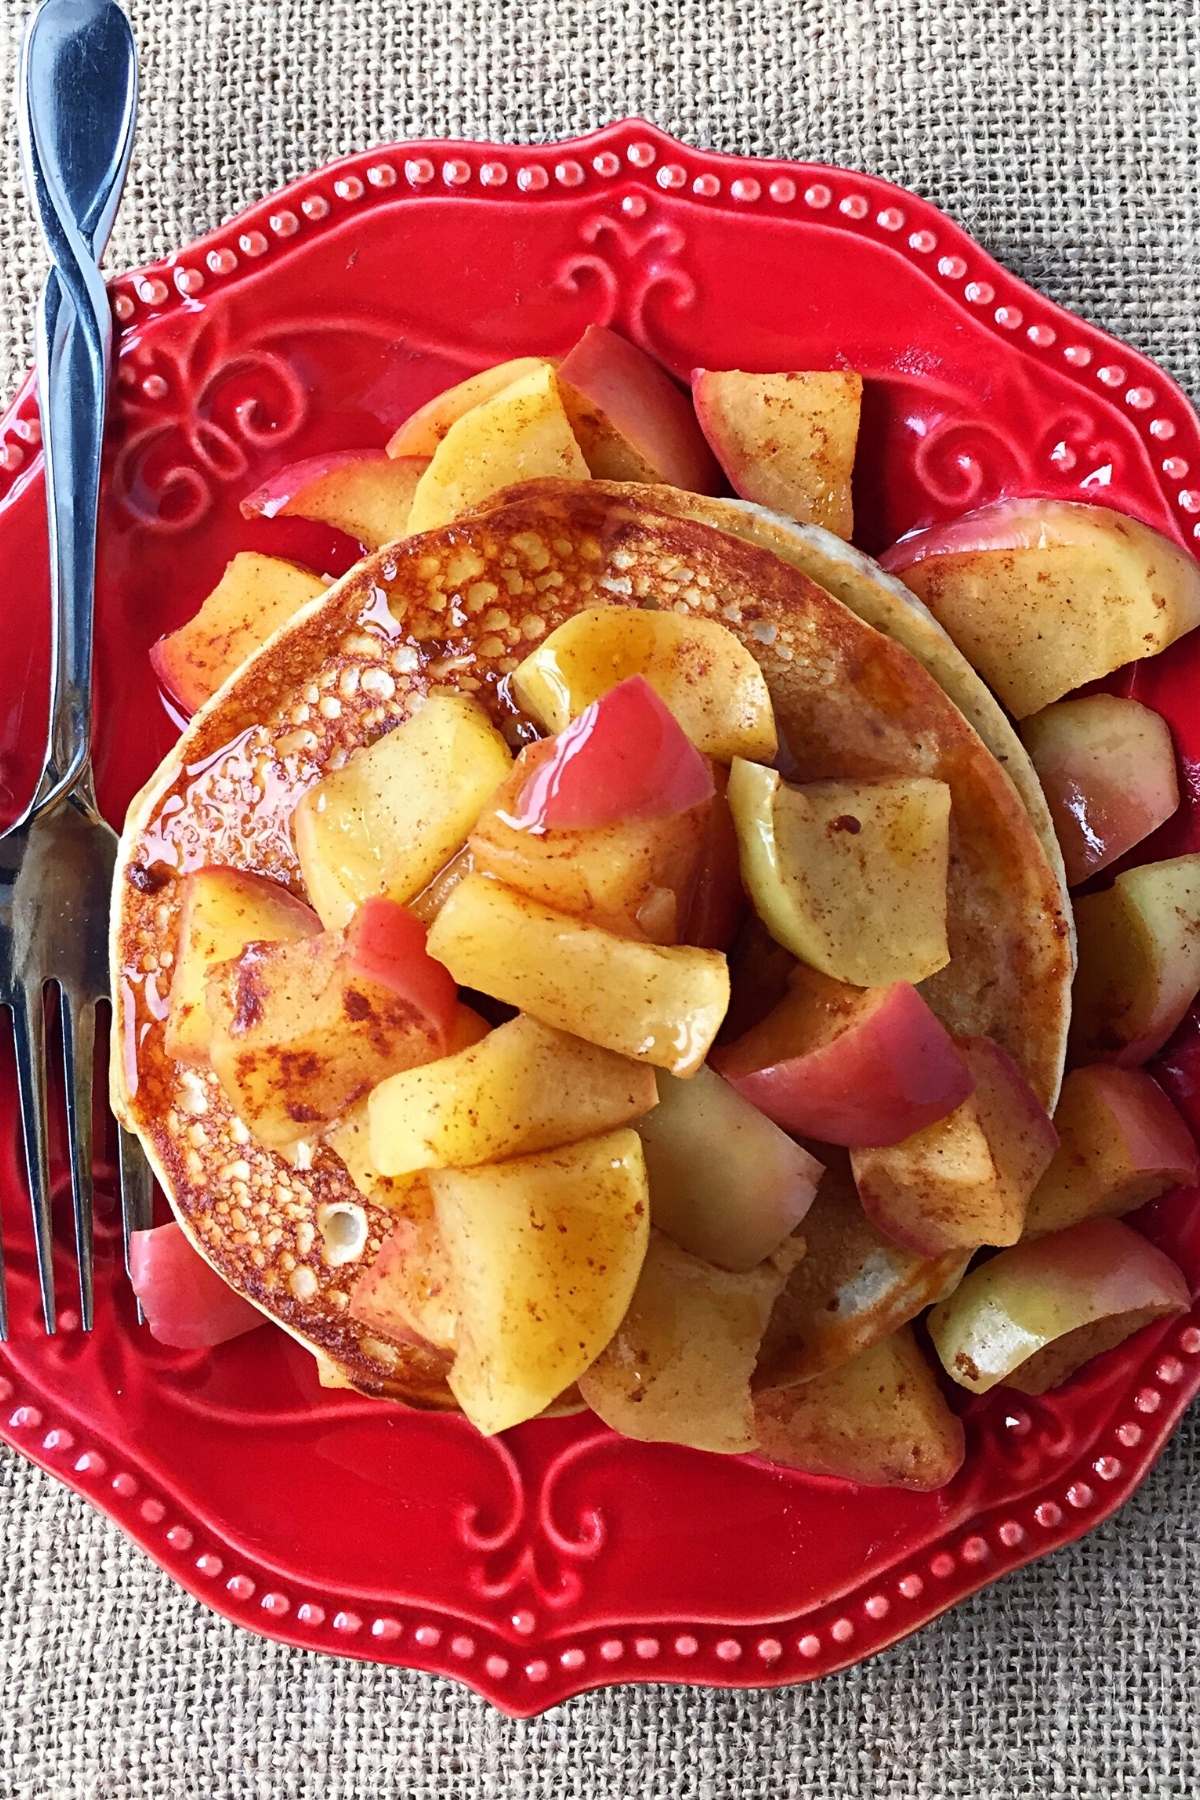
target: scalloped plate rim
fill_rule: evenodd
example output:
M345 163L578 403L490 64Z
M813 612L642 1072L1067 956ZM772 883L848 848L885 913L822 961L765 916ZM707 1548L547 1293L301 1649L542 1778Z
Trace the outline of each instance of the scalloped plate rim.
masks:
M665 1645L643 1661L627 1666L629 1645L620 1669L566 1667L550 1659L560 1641L550 1632L525 1646L526 1656L544 1647L547 1671L538 1688L512 1683L512 1668L492 1676L482 1664L468 1673L446 1653L395 1637L381 1641L364 1632L359 1641L313 1643L289 1614L281 1620L223 1589L218 1598L199 1579L154 1536L153 1525L127 1514L112 1492L102 1494L74 1469L64 1470L44 1445L31 1446L13 1417L0 1419L0 1439L96 1506L185 1590L212 1610L265 1638L297 1648L436 1673L473 1689L512 1717L529 1717L586 1691L636 1680L747 1689L776 1689L835 1672L890 1647L1003 1575L1077 1539L1120 1508L1158 1460L1190 1398L1200 1387L1200 1367L1189 1352L1189 1362L1151 1427L1145 1448L1079 1512L1065 1512L1044 1537L991 1556L970 1574L958 1566L944 1596L924 1600L912 1617L898 1617L894 1607L866 1650L827 1639L812 1669L763 1666L690 1667L683 1653ZM1200 429L1190 401L1177 381L1142 351L1086 320L1016 276L934 203L885 178L843 166L778 157L753 157L684 144L647 120L633 116L580 135L533 145L462 139L408 139L355 151L290 180L285 186L255 200L186 246L110 280L115 295L128 294L141 282L173 273L185 257L205 257L255 221L323 182L389 157L487 156L505 162L605 149L646 139L658 152L666 148L709 168L769 171L797 182L807 176L860 183L878 197L890 196L936 223L956 250L968 250L981 272L998 276L1010 291L1026 296L1038 310L1066 323L1093 347L1106 346L1154 374L1158 396L1171 398L1192 427ZM441 201L502 199L511 204L553 204L555 191L479 194L429 186ZM659 188L653 167L622 162L610 185ZM714 205L750 220L759 214L722 191L719 196L674 195L704 209ZM139 316L150 321L187 302L187 294L172 280L162 302L142 304ZM999 341L1037 365L1037 348L1023 337L994 328ZM769 217L804 228L824 221L781 206ZM27 378L0 420L0 436L8 430L30 390ZM16 494L41 467L36 454L16 473L7 493ZM417 189L400 187L381 188L378 199L417 198ZM224 286L253 279L257 265L247 260ZM969 1518L923 1546L924 1551L969 1529ZM984 315L968 307L961 292L946 288L947 298L979 320ZM334 228L356 216L350 212L324 218L315 230ZM521 1660L522 1644L496 1636L513 1661ZM422 1609L453 1628L454 1617L429 1604ZM757 1623L758 1632L797 1626L799 1622ZM662 1623L664 1636L692 1623L685 1619ZM1179 540L1191 547L1172 507L1171 524ZM111 1455L118 1454L93 1431L89 1439ZM875 236L874 245L901 254L899 247ZM585 1622L574 1631L582 1636L601 1629ZM1078 369L1060 370L1086 387ZM695 1629L720 1630L714 1621L704 1620ZM649 1628L632 1625L625 1632L630 1638ZM825 228L846 229L831 215Z

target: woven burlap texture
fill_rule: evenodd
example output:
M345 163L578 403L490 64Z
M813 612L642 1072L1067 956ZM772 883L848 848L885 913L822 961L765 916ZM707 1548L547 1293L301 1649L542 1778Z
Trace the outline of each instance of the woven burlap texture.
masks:
M766 1696L628 1687L581 1699L534 1723L511 1723L448 1682L294 1653L244 1635L189 1600L90 1509L9 1453L0 1454L0 1795L13 1800L259 1800L401 1796L406 1800L722 1800L820 1796L829 1800L1054 1800L1189 1797L1200 1791L1198 1668L1200 1432L1190 1426L1124 1513L1070 1550L1001 1584L872 1664L810 1688ZM700 146L816 157L871 169L919 190L950 210L1013 267L1062 301L1143 346L1195 392L1199 387L1196 0L680 0L143 0L131 6L144 60L143 122L113 263L138 261L178 244L268 189L339 152L410 133L545 140L638 111ZM7 144L0 285L0 368L9 387L25 363L39 262ZM0 95L11 92L20 4L3 0Z

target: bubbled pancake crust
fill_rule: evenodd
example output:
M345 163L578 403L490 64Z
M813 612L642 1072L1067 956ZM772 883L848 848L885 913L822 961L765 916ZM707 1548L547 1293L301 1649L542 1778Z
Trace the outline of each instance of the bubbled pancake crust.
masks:
M358 1390L428 1406L451 1406L443 1360L414 1346L373 1338L348 1317L349 1289L392 1225L392 1215L364 1201L331 1151L316 1150L310 1168L296 1168L257 1144L231 1112L213 1075L176 1065L164 1052L163 1024L183 874L210 862L256 871L303 893L289 822L301 793L355 750L398 725L432 686L473 693L517 744L529 730L507 695L505 678L548 632L580 608L608 603L650 605L706 614L730 626L763 666L789 750L808 777L922 774L949 782L953 795L950 895L951 965L924 986L931 1003L954 1031L993 1036L1013 1054L1043 1097L1056 1092L1072 963L1061 893L1013 787L969 726L917 661L770 552L695 522L577 484L510 494L498 508L368 557L276 634L201 711L130 810L119 856L114 903L114 1098L119 1117L140 1135L179 1220L198 1249L228 1282L328 1361ZM321 1209L339 1200L365 1203L370 1237L362 1261L331 1267L324 1256Z

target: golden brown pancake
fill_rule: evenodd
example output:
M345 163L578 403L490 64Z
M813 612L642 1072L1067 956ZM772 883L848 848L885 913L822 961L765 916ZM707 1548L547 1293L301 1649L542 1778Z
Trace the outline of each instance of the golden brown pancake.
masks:
M360 1196L334 1154L317 1146L310 1167L296 1168L257 1144L231 1112L214 1077L176 1064L164 1054L163 1024L182 874L218 862L262 873L303 894L289 820L300 794L349 753L399 724L432 685L472 692L518 740L525 726L506 695L504 678L546 633L581 608L606 603L671 607L719 618L747 645L767 675L782 733L798 766L809 778L921 774L947 781L953 797L949 922L951 961L923 990L952 1031L992 1036L1012 1053L1046 1102L1058 1091L1069 1003L1071 941L1060 888L1028 816L995 758L919 662L770 550L585 482L512 495L496 509L370 556L274 635L200 712L130 810L118 860L113 927L116 1013L114 1087L117 1114L139 1134L183 1228L214 1269L357 1389L432 1406L451 1406L442 1360L418 1347L373 1338L348 1317L349 1289L391 1228L391 1215L367 1204L369 1239L361 1261L330 1267L322 1251L321 1208Z

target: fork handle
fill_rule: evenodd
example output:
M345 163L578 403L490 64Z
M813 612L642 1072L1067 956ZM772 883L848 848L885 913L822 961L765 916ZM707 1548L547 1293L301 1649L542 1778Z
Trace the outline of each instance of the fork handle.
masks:
M40 807L75 786L90 761L94 579L107 367L112 332L106 301L103 324L88 307L81 323L71 301L64 299L58 275L52 271L42 290L37 333L37 371L43 429L48 531L51 561L52 648L49 722L44 772L37 798Z
M53 265L39 306L36 357L44 446L51 573L52 633L50 707L45 768L32 808L39 810L84 778L90 760L94 585L103 430L113 331L108 296L98 267L128 166L136 101L136 59L127 19L113 0L42 0L26 34L21 81L21 133L27 181Z

